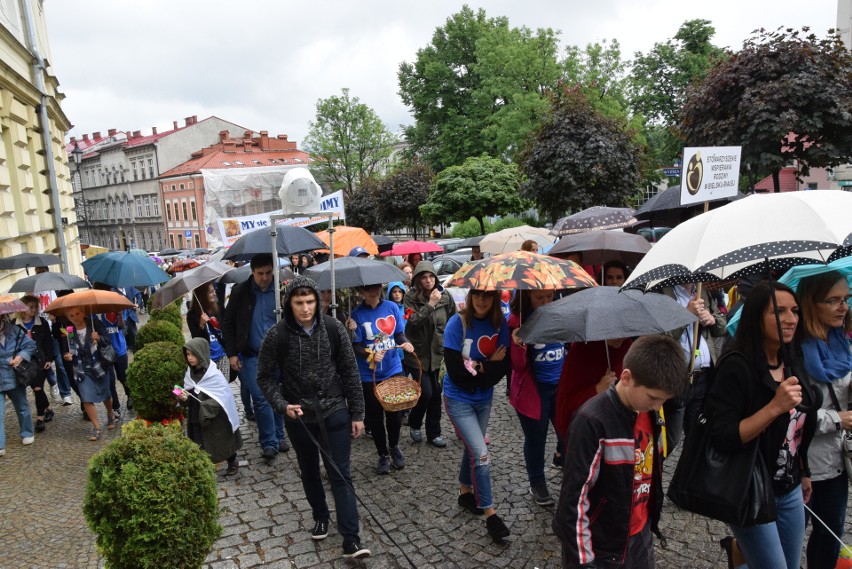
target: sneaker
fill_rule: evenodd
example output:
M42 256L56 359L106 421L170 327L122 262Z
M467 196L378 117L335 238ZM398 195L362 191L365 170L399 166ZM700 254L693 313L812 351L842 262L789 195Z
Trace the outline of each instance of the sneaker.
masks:
M393 466L395 469L400 470L406 465L405 459L399 447L390 448L390 452Z
M423 439L422 436L421 430L412 428L410 428L410 436L413 442L418 443L422 442Z
M486 526L488 534L496 541L499 541L510 535L510 531L496 513L486 518Z
M55 413L52 409L48 408L49 409L45 410L44 417L44 422L46 423L50 422L54 419L55 415Z
M225 475L228 476L232 476L237 474L239 470L239 464L238 460L233 462L228 462L228 464Z
M472 514L476 516L482 516L485 511L477 506L475 496L473 492L463 493L458 495L458 504Z
M45 422L44 420L38 419L37 418L35 425L35 431L41 433L39 432L44 432L46 427Z
M279 441L279 452L283 452L285 453L289 451L290 450L290 446L286 439L283 439Z
M35 440L34 436L28 436L30 437L26 437L22 438L22 444L25 445L29 445L34 444Z
M268 462L275 460L278 454L278 450L272 447L263 447L261 457Z
M548 490L546 484L532 486L530 489L530 493L533 497L535 502L539 505L544 506L549 506L554 504L554 500L550 495Z
M329 528L329 520L316 520L311 532L311 536L313 540L321 540L326 538L328 534Z
M377 474L382 475L389 474L390 470L390 460L389 456L385 455L379 457L376 468Z
M54 401L59 401L61 398L59 390L58 385L53 385L51 388L51 394Z
M343 553L344 557L356 558L364 558L370 556L370 550L362 546L358 540L345 540L343 544Z
M62 398L62 405L65 406L70 406L74 404L70 395L69 395Z
M441 437L439 436L429 440L429 443L434 446L439 448L443 448L447 446L447 442Z

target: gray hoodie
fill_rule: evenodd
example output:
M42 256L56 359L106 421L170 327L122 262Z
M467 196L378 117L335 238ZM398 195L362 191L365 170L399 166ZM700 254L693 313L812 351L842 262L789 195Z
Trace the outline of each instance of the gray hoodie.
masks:
M275 412L285 414L287 404L301 404L305 422L316 422L317 418L313 405L314 400L318 403L321 414L325 417L340 409L348 409L352 421L364 421L364 404L363 393L351 341L343 325L335 319L320 317L320 293L315 282L306 277L298 276L286 286L283 304L283 319L267 332L259 350L257 380L263 393ZM298 288L310 288L315 295L317 310L310 334L295 319L290 303L292 292ZM332 358L330 334L338 335L336 357ZM279 339L282 333L286 335L285 344L279 352Z

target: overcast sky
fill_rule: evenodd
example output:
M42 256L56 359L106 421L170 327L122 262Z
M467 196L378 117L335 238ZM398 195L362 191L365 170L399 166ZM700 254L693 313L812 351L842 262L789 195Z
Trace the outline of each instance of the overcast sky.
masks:
M46 0L45 7L52 53L51 64L66 98L62 107L74 126L69 136L110 129L150 131L151 127L171 128L172 121L196 114L199 119L214 115L256 131L265 130L301 142L314 118L316 100L339 94L342 87L374 109L392 131L413 121L398 94L397 72L400 62L415 60L417 50L428 45L434 31L465 3L448 0L318 0L294 3L271 0L242 0L238 2L215 0ZM488 16L507 16L512 27L559 29L562 45L581 45L605 39L618 39L627 58L673 36L684 21L696 18L710 19L716 30L714 44L738 49L753 29L808 25L821 36L836 25L837 0L719 0L703 2L668 0L548 0L467 2L473 8L484 7Z

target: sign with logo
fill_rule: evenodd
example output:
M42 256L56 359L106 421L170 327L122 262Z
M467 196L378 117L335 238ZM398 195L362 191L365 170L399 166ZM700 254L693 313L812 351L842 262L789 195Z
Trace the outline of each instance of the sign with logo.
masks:
M684 148L684 163L681 175L681 205L686 205L735 196L738 192L741 147L716 147Z
M192 231L190 230L186 230L185 233L185 237L190 238L192 237Z

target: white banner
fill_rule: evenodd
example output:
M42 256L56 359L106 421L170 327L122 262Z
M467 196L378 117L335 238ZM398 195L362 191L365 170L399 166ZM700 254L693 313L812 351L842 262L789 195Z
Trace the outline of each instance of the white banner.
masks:
M712 147L684 148L681 193L681 205L687 205L729 197L735 197L738 191L741 147Z
M260 228L269 227L269 215L281 214L281 209L256 215L228 218L218 218L217 222L222 242L227 246L231 245L244 234ZM344 204L342 190L322 197L319 209L324 212L332 213L335 220L345 220ZM281 219L276 221L280 225L294 225L303 227L328 222L328 217L324 216Z

